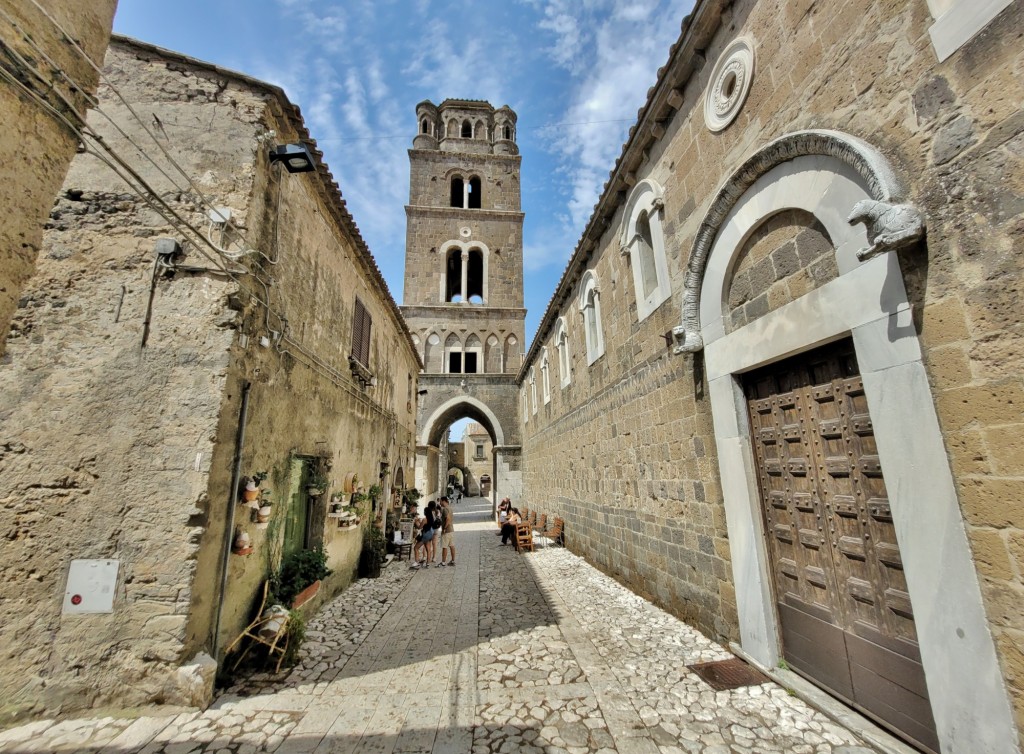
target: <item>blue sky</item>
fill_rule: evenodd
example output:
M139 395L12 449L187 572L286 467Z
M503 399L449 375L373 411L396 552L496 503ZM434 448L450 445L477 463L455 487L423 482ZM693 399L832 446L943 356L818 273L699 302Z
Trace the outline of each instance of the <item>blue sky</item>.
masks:
M518 140L522 159L526 325L528 343L579 238L636 114L679 32L682 17L692 8L692 0L251 0L176 1L120 0L114 24L115 31L255 76L281 86L301 109L396 300L402 302L405 224L409 169L407 151L416 132L415 104L425 99L468 98L510 105L518 114Z

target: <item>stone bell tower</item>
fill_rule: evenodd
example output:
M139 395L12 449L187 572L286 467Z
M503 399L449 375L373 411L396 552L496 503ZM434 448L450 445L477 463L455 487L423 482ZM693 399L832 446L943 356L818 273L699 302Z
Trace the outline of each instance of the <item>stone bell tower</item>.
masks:
M484 101L447 99L438 106L426 100L417 106L417 132L409 153L411 170L407 225L403 312L426 367L420 379L419 451L416 486L427 495L439 488L447 473L447 461L439 457L440 438L452 421L468 415L491 432L496 458L493 485L496 494L514 496L520 491L518 408L517 392L513 380L522 363L524 332L522 234L524 216L520 204L520 158L516 141L516 114L507 106L496 109Z

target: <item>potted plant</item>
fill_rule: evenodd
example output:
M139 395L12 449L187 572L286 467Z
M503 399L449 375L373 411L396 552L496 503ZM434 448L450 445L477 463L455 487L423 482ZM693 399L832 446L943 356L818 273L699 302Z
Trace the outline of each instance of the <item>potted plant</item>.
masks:
M298 595L331 573L326 564L326 554L322 548L300 550L286 557L275 575L271 579L272 602L283 605L292 605Z
M255 473L252 477L247 480L242 491L242 499L246 502L251 504L259 498L261 493L260 486L267 476L267 472L261 471Z
M385 540L383 532L376 524L372 524L364 530L363 546L360 558L359 568L360 576L370 578L376 578L380 576L385 554Z

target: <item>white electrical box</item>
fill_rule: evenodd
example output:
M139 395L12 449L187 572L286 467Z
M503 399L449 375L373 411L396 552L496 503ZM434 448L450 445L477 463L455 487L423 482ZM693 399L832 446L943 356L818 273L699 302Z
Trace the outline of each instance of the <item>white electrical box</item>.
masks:
M63 604L62 613L67 614L111 613L116 590L119 560L95 560L79 559L71 561Z

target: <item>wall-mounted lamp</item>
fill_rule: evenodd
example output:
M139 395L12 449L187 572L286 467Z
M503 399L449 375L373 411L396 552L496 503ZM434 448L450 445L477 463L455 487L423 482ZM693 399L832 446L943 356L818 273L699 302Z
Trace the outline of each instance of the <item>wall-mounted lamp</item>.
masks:
M304 144L298 143L296 144L287 144L275 146L270 152L269 157L271 163L282 162L289 173L309 172L315 170L315 163L309 150Z

